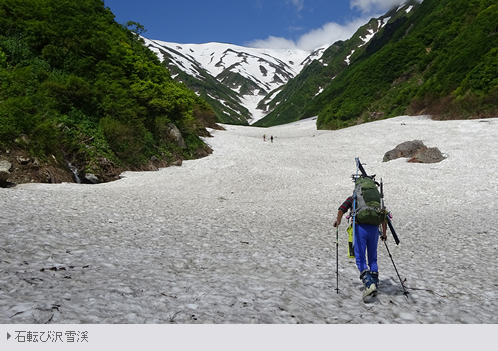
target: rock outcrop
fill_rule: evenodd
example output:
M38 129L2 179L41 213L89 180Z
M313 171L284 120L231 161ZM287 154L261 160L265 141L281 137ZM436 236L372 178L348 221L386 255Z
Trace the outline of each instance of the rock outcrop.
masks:
M440 162L445 159L445 158L438 148L429 148L425 146L423 142L419 140L414 140L402 143L398 145L393 149L385 153L383 160L385 162L403 157L405 158L409 158L408 162L417 163L435 163Z
M169 123L169 136L177 145L183 149L185 149L188 147L187 146L183 137L181 133L177 127L172 123Z
M427 148L421 150L415 154L412 158L408 160L408 162L417 163L436 163L440 162L446 158L442 155L442 154L438 148Z
M387 162L401 157L412 157L418 152L423 149L427 148L422 141L418 140L412 140L414 141L409 141L402 143L398 145L393 149L385 153L383 160L383 162Z
M5 186L5 185L7 182L7 180L10 176L10 170L12 166L12 164L6 160L0 160L0 187Z

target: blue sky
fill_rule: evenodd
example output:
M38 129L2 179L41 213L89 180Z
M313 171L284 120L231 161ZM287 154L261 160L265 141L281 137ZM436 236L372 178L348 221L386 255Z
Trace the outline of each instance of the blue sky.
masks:
M175 0L104 0L105 5L115 14L117 22L124 23L131 21L140 22L147 31L144 36L151 39L180 43L197 43L220 42L246 46L284 48L292 48L296 47L307 50L311 50L325 44L331 44L337 40L349 38L358 27L368 22L370 18L383 14L391 7L402 3L406 0Z

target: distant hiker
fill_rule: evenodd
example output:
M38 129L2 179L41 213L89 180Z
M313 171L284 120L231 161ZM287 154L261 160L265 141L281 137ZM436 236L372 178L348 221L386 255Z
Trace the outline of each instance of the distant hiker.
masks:
M266 141L266 136L267 135L263 134L263 141Z
M386 213L383 209L379 211L380 207L380 195L373 179L359 176L355 180L355 192L353 196L347 198L345 202L338 208L337 218L332 225L337 228L341 223L343 215L349 210L351 210L351 215L355 217L354 232L354 252L357 266L360 273L360 279L364 283L365 287L363 298L376 295L379 278L377 259L377 250L379 234L379 224L382 229L382 233L381 240L386 240ZM362 198L372 196L366 192L376 193L373 196L378 198L379 206L375 210L367 205L371 199ZM356 200L354 197L356 193ZM362 185L364 190L362 191Z
M270 138L271 142L272 144L273 142L273 140L274 138L272 134Z

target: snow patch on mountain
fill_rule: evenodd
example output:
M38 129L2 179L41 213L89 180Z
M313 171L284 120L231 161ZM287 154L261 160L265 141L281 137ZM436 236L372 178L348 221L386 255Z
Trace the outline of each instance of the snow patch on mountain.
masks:
M374 36L374 35L378 32L372 29L370 29L368 30L369 34L364 37L360 38L363 40L363 43L359 45L360 47L366 45Z
M346 57L345 61L349 66L350 62L350 58L354 53L356 50L352 50L350 54Z
M316 50L312 53L298 49L280 49L252 48L222 43L188 44L181 44L143 38L147 47L157 54L160 61L165 61L167 54L170 65L174 65L186 73L201 80L205 79L204 73L208 74L237 93L243 106L249 110L252 117L251 123L264 117L265 111L256 109L258 105L267 94L284 85L314 59L320 58L325 49ZM242 89L248 85L234 79L234 75L239 75L244 79L251 82L252 89Z

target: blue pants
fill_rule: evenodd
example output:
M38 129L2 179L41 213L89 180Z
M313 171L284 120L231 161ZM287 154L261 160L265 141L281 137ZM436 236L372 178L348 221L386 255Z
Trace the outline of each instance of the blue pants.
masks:
M369 267L371 272L378 272L377 257L377 250L379 235L378 226L367 224L356 223L355 228L354 249L357 267L361 273ZM366 257L368 257L368 267L367 262Z

